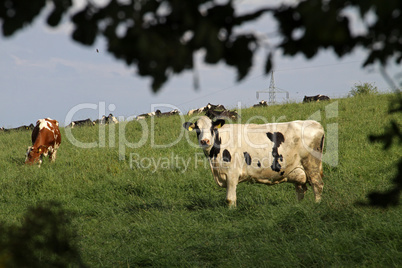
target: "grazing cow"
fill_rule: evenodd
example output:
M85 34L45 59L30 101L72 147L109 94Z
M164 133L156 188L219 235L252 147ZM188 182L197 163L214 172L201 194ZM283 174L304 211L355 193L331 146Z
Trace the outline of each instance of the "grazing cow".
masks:
M199 114L203 112L207 112L209 110L214 110L212 111L221 110L226 110L226 109L223 105L217 104L219 105L214 105L209 103L204 107L200 107L202 108L190 110L187 114L188 115Z
M157 117L164 116L169 116L179 114L179 110L175 109L174 110L167 112L162 113L160 110L156 110L155 112L155 116L159 116Z
M211 119L222 118L227 118L233 120L237 120L238 116L238 115L237 111L232 111L226 110L220 111L210 110L206 110L208 111L204 114Z
M199 114L203 112L207 109L208 109L208 104L207 106L196 109L191 110L186 114L188 115Z
M44 119L39 119L36 123L36 125L33 130L31 138L32 140L32 146L28 147L25 163L28 164L33 164L37 162L41 165L43 156L48 156L49 154L49 158L53 163L56 158L56 154L61 142L61 135L58 127L59 123L55 120L48 118Z
M96 119L98 120L93 121L93 125L100 124L100 125L109 124L115 124L119 123L119 122L116 117L115 117L111 114L110 114L106 117L104 114L101 119Z
M205 115L212 119L217 118L228 118L233 120L237 120L238 116L237 112L235 111L231 111L227 110L224 106L219 104L215 105L208 103L206 106L198 109L192 110L191 110L186 114L189 115L196 114L205 113Z
M205 107L206 109L219 110L226 110L226 108L222 105L221 104L215 105L208 103Z
M147 119L145 118L150 117L145 114L140 114L142 115L138 115L136 118L137 122L139 120Z
M141 114L136 117L137 122L139 120L145 119L149 117L155 116L156 114L156 112L149 112L151 113Z
M109 114L107 118L106 116L106 124L118 124L119 122L116 117L115 117L111 114Z
M92 120L88 118L89 119L82 120L72 121L68 126L72 128L76 127L77 126L92 126L96 124L92 121Z
M146 119L146 118L154 116L159 117L169 116L179 114L179 110L176 109L168 112L164 112L162 113L159 109L154 112L149 113L145 114L138 115L136 118L137 122L139 120Z
M268 105L267 101L263 100L261 101L257 104L253 105L253 107L257 107L268 106Z
M170 110L169 115L176 115L180 114L180 111L177 109L175 109L171 111Z
M107 118L104 114L101 119L97 119L93 121L93 125L102 125L106 124L107 120Z
M323 188L322 173L322 157L324 138L324 129L318 122L310 120L304 121L296 121L284 123L260 124L227 124L221 119L214 121L203 115L194 123L187 122L183 124L184 128L190 131L194 130L197 134L199 144L208 158L214 179L218 185L227 189L226 199L230 207L236 207L236 188L238 183L245 181L253 181L269 185L273 185L284 182L295 183L297 198L302 200L307 189L307 183L312 186L316 202L320 201Z
M32 124L28 125L30 126L25 125L14 128L7 129L3 128L0 128L0 131L8 132L9 131L19 131L30 130L34 129L34 125Z
M188 111L187 115L199 114L200 113L203 111L204 107L197 109L193 109L189 111ZM202 111L199 110L202 109Z
M209 104L204 107L203 108L203 112L207 113L212 111L213 112L222 112L227 110L224 106L219 104L217 105L215 105L208 103Z
M318 95L314 96L304 96L303 103L314 102L316 102L325 100L329 100L331 99L327 96L323 95Z

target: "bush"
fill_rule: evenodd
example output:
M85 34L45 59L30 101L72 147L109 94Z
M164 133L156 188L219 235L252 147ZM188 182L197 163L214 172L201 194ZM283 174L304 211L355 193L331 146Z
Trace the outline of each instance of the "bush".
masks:
M374 84L365 82L367 83L365 83L355 84L352 88L349 93L349 97L351 97L363 95L374 95L379 93L378 90L378 89Z

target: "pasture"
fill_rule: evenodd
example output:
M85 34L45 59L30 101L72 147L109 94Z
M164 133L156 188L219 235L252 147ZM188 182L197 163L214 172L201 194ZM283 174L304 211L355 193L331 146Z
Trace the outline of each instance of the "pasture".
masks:
M367 201L367 194L373 191L384 191L393 186L390 180L397 172L396 164L402 155L401 147L396 144L384 152L382 144L369 143L368 134L381 134L392 118L402 125L402 119L388 114L389 102L394 96L386 95L357 97L305 104L292 103L283 105L241 109L241 123L279 122L311 118L319 120L328 133L324 151L324 189L321 204L316 204L310 186L303 201L297 202L293 185L284 183L274 186L246 183L239 184L237 192L237 209L228 209L225 203L226 190L217 186L201 149L189 144L188 140L196 144L196 134L186 134L179 116L148 119L141 122L134 121L103 127L61 128L62 140L55 164L44 161L41 168L23 165L27 148L30 144L30 132L18 132L0 133L0 228L18 228L22 223L28 208L46 201L56 201L69 216L68 227L75 231L71 238L86 267L135 267L139 266L178 267L402 267L402 206L385 209L363 206L356 203ZM93 144L92 148L81 148L68 138L68 130L79 143ZM0 248L0 265L13 257ZM47 255L37 251L35 259L46 263ZM0 234L0 245L7 245L7 231ZM77 262L65 261L72 267L78 266ZM185 121L192 120L185 115ZM54 118L61 121L65 118Z

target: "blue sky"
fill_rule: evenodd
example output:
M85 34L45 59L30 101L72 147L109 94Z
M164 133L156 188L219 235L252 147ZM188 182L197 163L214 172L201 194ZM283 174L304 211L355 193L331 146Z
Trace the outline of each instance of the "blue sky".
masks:
M65 24L55 29L47 28L43 15L32 24L10 38L0 37L0 88L1 92L0 103L0 127L15 127L36 122L38 118L50 117L56 119L63 125L70 110L79 105L85 107L106 105L103 111L89 108L82 109L73 114L73 120L90 118L95 119L102 113L127 117L149 112L154 106L166 111L176 107L185 113L191 109L202 107L208 103L224 105L228 108L235 108L240 101L242 107L249 107L263 99L268 101L268 95L263 93L257 101L256 91L269 89L270 76L263 75L263 66L267 52L262 50L255 55L253 68L247 77L240 83L236 83L236 71L222 64L208 65L202 63L202 51L197 55L200 84L198 91L193 88L193 75L190 71L175 76L156 94L152 93L150 86L151 82L149 78L140 77L135 74L135 67L127 67L124 62L116 60L106 52L106 45L101 38L90 48L71 41L71 25ZM355 83L364 82L374 83L382 91L390 91L390 87L379 73L378 66L362 69L361 65L365 57L364 51L357 51L341 60L336 58L331 51L322 51L319 56L309 61L302 56L291 58L282 56L279 50L274 56L275 82L276 86L289 92L291 101L301 102L305 95L325 94L333 98L345 97ZM262 33L272 33L276 31L275 22L267 16L254 23L244 27L238 31L256 31ZM262 1L244 1L248 4L238 4L239 12L255 8ZM284 102L285 94L277 94L277 102ZM388 70L392 78L398 72L395 67ZM279 40L274 37L268 41L273 44Z

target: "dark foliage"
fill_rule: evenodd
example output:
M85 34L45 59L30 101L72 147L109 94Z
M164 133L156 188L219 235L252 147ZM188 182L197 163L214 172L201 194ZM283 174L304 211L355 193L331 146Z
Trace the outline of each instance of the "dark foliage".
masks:
M261 9L251 13L241 15L235 14L232 0L225 4L218 4L214 1L206 0L182 1L178 0L142 1L124 1L112 0L105 6L101 6L89 1L83 9L75 13L71 18L75 28L72 36L75 41L85 45L92 45L98 36L102 36L108 41L108 51L116 57L125 61L127 65L136 65L140 76L152 76L152 89L157 92L173 73L178 73L193 68L193 54L203 48L206 52L204 60L206 63L215 64L221 61L237 69L237 80L244 79L252 65L253 55L258 46L257 37L253 34L238 34L233 31L235 27L254 20L261 16L268 9ZM62 17L71 7L71 0L54 0L50 1L40 0L0 0L2 27L4 36L10 36L33 20L49 1L54 3L54 9L49 16L47 21L50 26L55 26L59 24Z
M397 63L402 62L402 34L400 26L402 23L402 2L398 0L388 0L386 6L382 0L373 0L369 1L361 0L354 0L350 1L344 0L310 0L308 1L303 1L296 5L284 6L275 11L274 14L279 23L280 30L283 40L280 46L284 51L284 53L292 56L298 53L302 53L308 58L312 58L318 53L320 49L332 48L335 53L340 57L344 56L357 47L361 47L368 50L368 55L364 63L364 66L377 62L386 65L387 61L394 58ZM367 30L360 33L351 33L350 20L345 11L352 9L357 10ZM366 18L370 15L374 15L376 19L370 21Z
M377 61L385 65L390 58L394 57L399 64L402 60L402 38L400 26L402 22L402 2L398 0L388 0L386 5L380 0L365 1L329 0L316 0L302 1L295 5L286 5L276 8L263 7L246 14L238 14L235 10L236 1L230 0L223 4L213 0L112 0L104 7L89 0L83 9L75 12L71 18L75 28L71 38L84 45L92 45L98 36L103 36L107 41L109 53L131 65L136 65L139 76L150 76L152 80L152 88L156 93L173 74L194 68L194 54L201 50L205 51L204 62L211 64L222 62L237 69L237 80L242 80L248 73L253 63L253 56L263 43L256 33L241 33L234 31L236 27L255 20L265 14L272 13L277 21L282 41L279 46L286 55L304 54L308 58L314 57L320 49L332 48L340 58L357 47L364 47L369 53L363 65L371 64ZM10 36L32 22L47 5L52 6L47 19L48 26L57 26L72 7L72 0L0 0L0 20L3 36ZM350 22L344 11L357 9L368 30L360 34L352 34ZM268 51L263 71L266 75L272 68L272 51ZM377 18L369 23L365 19L370 14L374 14Z
M398 205L400 201L400 197L402 190L402 159L399 160L398 167L398 172L395 178L391 179L396 186L388 191L383 193L377 192L373 192L368 195L370 205L375 206L385 207ZM372 135L369 138L371 142L382 142L384 145L384 151L390 148L394 142L395 138L397 146L402 146L402 135L399 124L394 120L393 120L388 128L386 128L384 134L378 136ZM402 113L402 92L398 91L396 94L397 98L392 101L389 111L390 114L397 113Z
M5 226L0 223L0 267L68 267L72 265L84 267L75 240L75 234L70 225L69 215L64 211L59 204L52 202L38 204L36 207L30 207L24 217L21 226Z

